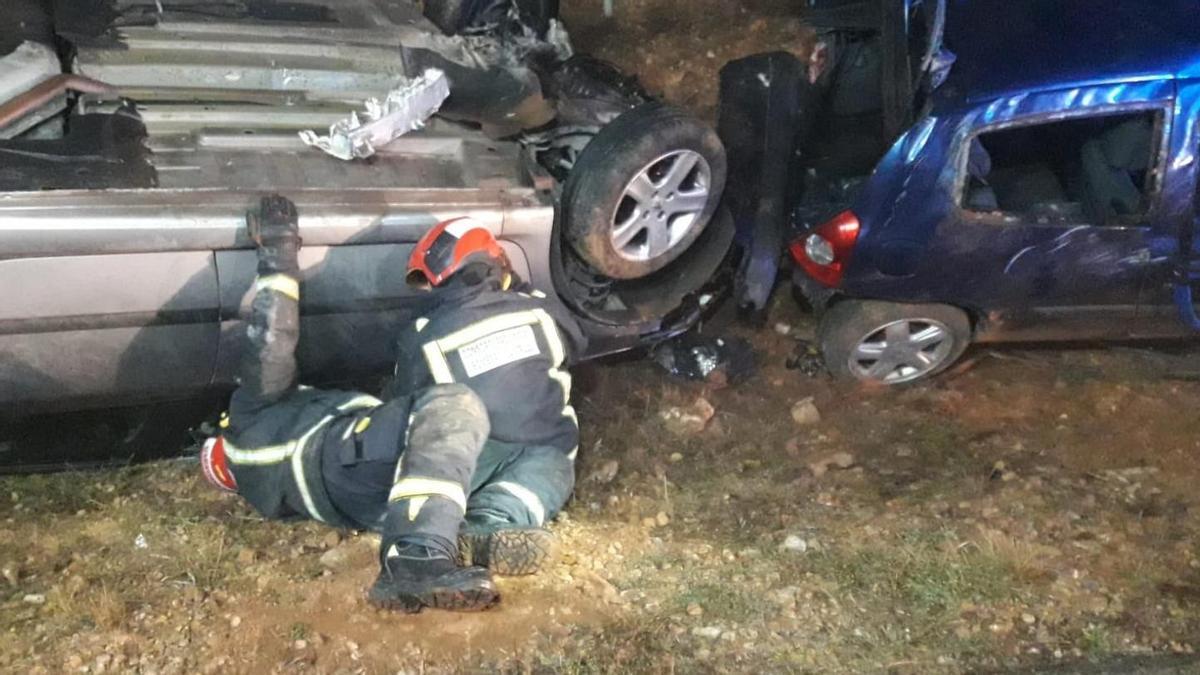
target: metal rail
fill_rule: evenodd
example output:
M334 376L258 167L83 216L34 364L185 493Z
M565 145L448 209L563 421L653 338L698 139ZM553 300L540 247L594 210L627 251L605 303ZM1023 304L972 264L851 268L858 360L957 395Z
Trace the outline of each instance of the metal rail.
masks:
M111 95L117 92L114 87L93 79L77 75L64 74L52 77L34 86L23 93L0 105L0 129L7 127L34 111L46 105L69 90L82 93Z

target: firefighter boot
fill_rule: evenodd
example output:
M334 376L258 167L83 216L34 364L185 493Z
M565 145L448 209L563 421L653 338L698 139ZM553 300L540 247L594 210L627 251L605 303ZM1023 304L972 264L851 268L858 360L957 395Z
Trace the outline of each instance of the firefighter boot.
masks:
M517 576L532 575L547 569L552 561L556 547L556 538L551 532L541 527L529 526L516 526L505 520L493 516L468 513L458 537L459 552L464 563L484 567L501 576Z
M377 607L415 614L426 607L455 611L480 611L494 606L499 600L499 594L487 569L476 566L460 566L453 556L440 547L400 542L387 547L381 563L381 572L368 594L368 600Z

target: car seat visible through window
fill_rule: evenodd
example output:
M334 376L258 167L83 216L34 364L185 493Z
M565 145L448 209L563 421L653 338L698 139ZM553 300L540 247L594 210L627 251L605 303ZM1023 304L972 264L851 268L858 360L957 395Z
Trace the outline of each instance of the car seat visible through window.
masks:
M1083 199L1085 214L1098 223L1108 222L1118 216L1140 213L1144 207L1143 189L1145 181L1145 172L1149 169L1153 135L1152 121L1144 116L1120 123L1085 143L1081 150Z

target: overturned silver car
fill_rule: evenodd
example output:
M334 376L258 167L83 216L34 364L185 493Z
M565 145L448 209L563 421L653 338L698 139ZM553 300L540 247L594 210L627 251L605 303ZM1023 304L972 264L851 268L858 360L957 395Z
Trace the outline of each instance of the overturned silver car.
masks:
M699 316L703 288L731 247L732 226L717 210L725 174L725 155L713 131L686 115L649 99L634 81L595 61L574 54L548 3L488 2L485 16L462 17L463 2L426 2L423 10L408 0L4 0L0 43L0 405L13 414L179 399L230 385L241 346L241 324L254 271L254 253L244 230L245 214L265 192L279 192L297 202L305 244L302 367L309 382L345 380L388 370L393 359L392 328L408 316L411 300L402 278L411 245L438 220L469 214L497 232L520 272L574 311L592 339L593 356L623 350L685 329ZM347 161L301 141L363 124L350 116L432 71L444 74L449 86L434 118L391 131Z

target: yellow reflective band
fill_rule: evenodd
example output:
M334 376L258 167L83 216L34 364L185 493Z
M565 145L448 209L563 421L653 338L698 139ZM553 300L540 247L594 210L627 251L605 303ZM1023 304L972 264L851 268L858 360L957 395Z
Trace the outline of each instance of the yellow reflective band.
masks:
M550 346L554 361L554 366L549 370L548 375L562 386L563 391L564 415L576 421L574 412L569 405L572 381L571 377L568 372L559 368L565 360L566 350L553 318L546 312L540 308L533 311L538 315L540 323L547 341Z
M534 311L520 311L490 317L469 326L438 340L437 344L442 352L450 352L491 334L505 330L536 323L540 320Z
M552 368L547 372L550 378L556 381L562 386L563 392L563 400L565 406L570 398L572 379L570 375L565 371L556 368Z
M296 446L296 442L292 441L285 444L248 449L240 449L233 445L227 437L223 442L225 454L229 461L235 464L262 466L263 465L276 464L285 460L290 456Z
M423 317L419 317L415 322L415 328L417 332L421 332L430 322L429 318Z
M343 412L349 410L373 407L381 405L383 401L370 395L361 394L338 406L338 410Z
M334 419L334 415L328 415L306 432L297 442L297 451L293 452L291 459L294 478L306 508L315 520L327 522L326 518L318 511L309 489L303 466L303 460L304 452L313 435L327 424Z
M575 462L578 452L578 445L570 451L567 456L570 461Z
M282 294L294 300L299 300L300 294L299 284L297 280L290 276L282 274L275 274L266 276L258 277L255 284L256 292L266 289L273 290Z
M548 372L549 377L559 383L563 390L563 415L573 421L578 428L578 421L574 410L569 404L572 380L568 372L559 368L565 360L566 350L554 319L544 310L539 308L532 311L537 315L553 356L554 364Z
M557 327L553 319L546 311L539 308L534 310L533 313L538 319L541 324L547 340L550 346L554 359L554 367L560 366L565 360L565 347L558 332Z
M220 419L219 423L219 427L223 429L229 428L230 424L230 419L227 413L223 413Z
M364 431L370 426L371 422L371 417L364 417L355 425L353 430L355 434L360 434Z
M279 464L290 459L293 476L305 506L311 516L318 521L327 522L325 517L317 508L310 492L303 466L303 451L315 433L334 418L328 415L300 438L285 444L245 450L237 448L226 440L224 442L225 453L228 461L235 465L252 466L265 466Z
M427 496L421 496L417 497L409 498L408 512L407 517L410 522L415 521L423 507L430 497Z
M403 477L394 485L389 494L389 501L393 502L415 497L424 497L439 496L450 500L457 504L465 513L467 501L463 488L460 484L450 481L430 478L416 477Z
M239 448L235 446L226 438L224 442L226 454L230 461L237 464L254 465L265 465L278 463L287 459L310 438L314 433L332 420L334 416L327 416L307 430L297 439L283 444L253 448ZM338 410L342 412L353 409L373 407L380 405L380 400L368 395L360 395L341 405Z
M423 352L431 375L436 383L441 384L449 384L454 383L454 378L445 355L439 347L437 340L423 345Z
M543 503L537 495L527 488L519 484L506 481L501 481L491 484L504 490L519 499L530 512L534 519L536 525L540 526L544 523L545 515L545 509Z

